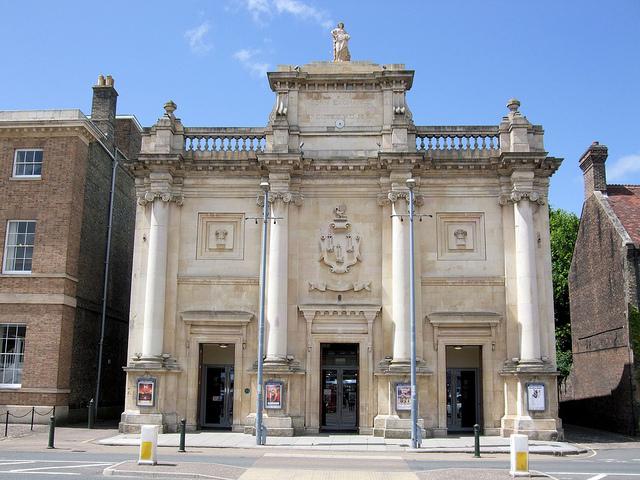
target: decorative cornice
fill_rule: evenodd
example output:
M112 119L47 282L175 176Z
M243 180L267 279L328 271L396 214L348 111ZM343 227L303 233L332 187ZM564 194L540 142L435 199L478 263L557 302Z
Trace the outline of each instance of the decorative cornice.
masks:
M303 315L307 321L311 321L315 318L320 317L330 317L339 318L363 316L368 321L374 321L381 309L381 305L367 304L343 304L339 305L333 304L310 304L308 305L298 305L298 309Z
M252 312L242 311L229 311L207 310L201 310L197 311L183 311L180 315L183 322L189 324L197 324L206 325L213 324L228 325L237 324L246 325L255 317Z
M258 153L257 158L258 163L270 171L286 171L297 170L303 167L306 162L300 153Z
M44 120L26 122L14 121L0 122L0 137L8 137L16 135L33 137L48 136L66 136L75 135L79 137L86 143L96 140L104 140L104 137L98 129L88 120Z

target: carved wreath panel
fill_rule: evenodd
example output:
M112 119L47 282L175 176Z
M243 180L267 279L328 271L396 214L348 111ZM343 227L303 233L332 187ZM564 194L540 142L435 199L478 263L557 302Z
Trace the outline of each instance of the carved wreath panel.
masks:
M244 253L244 215L240 213L198 213L198 226L197 259L243 259Z
M484 221L484 213L446 212L448 213L437 213L436 216L438 251L438 260L486 260Z

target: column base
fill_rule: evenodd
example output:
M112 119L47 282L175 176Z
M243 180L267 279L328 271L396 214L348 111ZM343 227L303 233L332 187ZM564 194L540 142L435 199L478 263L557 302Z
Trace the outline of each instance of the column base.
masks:
M155 356L151 355L149 356L132 357L128 364L123 370L128 371L136 372L134 371L142 372L148 370L162 370L169 371L180 370L176 360L167 355L163 356Z
M556 441L563 440L564 437L561 425L561 420L557 420L552 418L533 418L529 416L506 415L501 420L500 436L507 437L513 434L523 434L528 436L532 440L547 440Z
M553 365L547 362L525 363L521 361L506 363L501 372L506 392L505 398L506 402L505 409L507 413L501 418L500 429L500 435L523 434L534 440L563 440L562 422L558 415L557 380L558 373ZM528 389L530 384L542 385L543 397L529 397Z
M397 415L377 415L374 419L373 435L377 437L403 439L411 439L411 419L401 418ZM418 418L418 424L420 428L422 438L426 438L427 431L424 428L424 422L422 418Z
M293 419L289 416L269 416L266 412L263 416L263 424L267 431L267 437L271 436L276 437L292 437L294 434ZM251 413L245 417L244 433L255 436L255 429L256 413Z
M177 414L151 413L128 412L126 411L121 414L121 419L119 423L119 433L140 433L142 425L158 425L160 428L160 433L164 433L176 430L170 427L178 424Z

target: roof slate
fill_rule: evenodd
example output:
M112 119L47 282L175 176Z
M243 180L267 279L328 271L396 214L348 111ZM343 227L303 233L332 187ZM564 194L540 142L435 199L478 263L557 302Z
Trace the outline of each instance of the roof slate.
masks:
M636 246L640 246L640 185L607 185L607 192L608 200L614 212L622 224Z

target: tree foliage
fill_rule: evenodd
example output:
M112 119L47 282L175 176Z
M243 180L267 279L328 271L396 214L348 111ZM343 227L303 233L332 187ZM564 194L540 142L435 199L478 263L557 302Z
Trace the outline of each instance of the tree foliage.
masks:
M559 209L550 208L550 236L552 263L552 274L556 336L556 344L558 368L562 377L566 377L569 373L572 361L571 350L570 311L568 281L568 277L579 226L579 219L575 214Z

